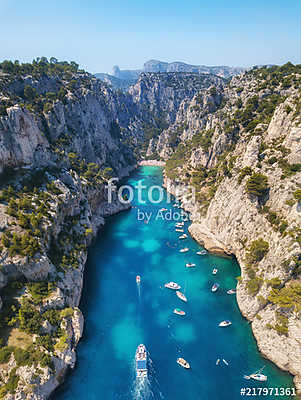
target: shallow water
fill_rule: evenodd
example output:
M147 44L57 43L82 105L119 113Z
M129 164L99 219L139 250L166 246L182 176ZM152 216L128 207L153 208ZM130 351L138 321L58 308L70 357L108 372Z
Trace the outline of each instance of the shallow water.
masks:
M109 218L105 227L100 233L95 244L90 251L86 272L81 307L85 317L85 332L77 350L78 358L76 369L70 373L64 385L52 397L61 400L96 400L164 399L168 400L231 399L241 399L240 387L293 387L291 375L281 371L262 357L258 351L248 323L241 315L237 306L235 295L228 295L225 291L236 286L236 277L241 273L235 260L210 255L200 256L195 253L203 248L190 238L180 241L174 227L175 221L156 220L155 216L160 207L164 207L179 211L165 203L139 205L136 197L133 202L135 208ZM144 343L149 353L149 376L146 382L136 381L134 357L136 348L139 343ZM134 185L139 181L148 186L162 183L161 167L142 167L128 180L127 184ZM244 380L243 375L254 372L262 367L269 380L266 384ZM163 287L164 282L174 281L180 284L188 299L187 303L182 302L173 291ZM137 219L138 210L154 213L148 224ZM180 356L189 361L192 370L186 370L177 365L176 360ZM218 328L218 322L229 318L233 324L227 328ZM187 312L184 317L173 314L175 306ZM210 291L214 282L220 283L220 288L215 294ZM228 360L228 367L222 362L216 366L217 358ZM196 267L188 269L184 266L188 262L196 263ZM189 253L179 253L180 247L189 247ZM138 273L141 277L141 285L137 286L135 278ZM218 274L214 277L211 272L214 266L218 268ZM258 398L274 398L274 396L255 396ZM283 400L291 397L276 397ZM187 233L188 223L184 225Z

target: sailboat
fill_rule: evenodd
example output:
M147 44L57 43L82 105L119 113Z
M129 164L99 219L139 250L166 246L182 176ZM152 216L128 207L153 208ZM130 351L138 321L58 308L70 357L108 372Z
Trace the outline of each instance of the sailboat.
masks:
M267 376L261 373L265 366L262 367L262 368L254 373L249 375L245 375L244 378L247 379L251 379L263 382L267 381Z

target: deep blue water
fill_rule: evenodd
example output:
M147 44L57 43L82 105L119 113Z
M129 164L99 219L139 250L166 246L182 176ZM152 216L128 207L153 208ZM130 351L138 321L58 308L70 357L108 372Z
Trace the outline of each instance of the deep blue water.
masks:
M85 327L84 336L78 347L78 359L76 369L69 374L65 383L52 397L59 400L118 400L142 399L191 400L207 399L214 400L241 399L240 387L293 387L292 378L263 358L258 351L248 323L241 315L237 306L235 295L228 295L225 291L236 286L236 277L241 273L235 260L210 255L200 256L195 253L203 248L190 238L180 241L174 227L175 221L156 220L155 216L160 207L164 207L179 211L165 203L139 205L136 197L133 202L135 208L109 218L105 227L100 233L95 244L90 251L86 272L81 307L85 317ZM136 347L143 342L149 351L149 380L142 386L135 380L134 359ZM148 186L162 183L162 176L160 167L142 167L128 180L128 184L134 185L139 181ZM269 382L261 384L245 380L242 375L254 372L264 366ZM188 299L187 305L178 299L173 291L163 287L164 282L174 281L180 284ZM137 210L155 213L149 223L137 220ZM176 360L180 355L191 364L191 370L186 370L177 365ZM233 325L225 329L218 327L218 322L229 318ZM186 317L176 316L172 311L176 306L186 311ZM215 294L210 291L213 282L220 282L220 288ZM196 268L185 268L185 262L196 262ZM188 253L179 253L179 249L185 245L190 249ZM228 367L222 361L217 367L216 358L228 360ZM137 286L135 278L138 273L141 277L140 289ZM214 277L211 272L214 266L218 267L219 273ZM270 397L255 396L257 399ZM188 223L184 225L187 233Z

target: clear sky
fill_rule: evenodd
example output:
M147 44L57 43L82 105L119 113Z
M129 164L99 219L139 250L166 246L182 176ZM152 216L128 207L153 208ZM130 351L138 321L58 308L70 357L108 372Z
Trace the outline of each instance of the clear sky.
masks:
M38 56L55 57L61 60L74 60L90 72L111 72L112 66L116 64L122 69L129 68L141 68L144 62L150 59L156 59L164 61L182 61L194 64L217 65L248 66L258 64L278 64L288 62L301 63L301 0L126 0L45 0L0 0L0 59L17 59L21 61L29 61Z

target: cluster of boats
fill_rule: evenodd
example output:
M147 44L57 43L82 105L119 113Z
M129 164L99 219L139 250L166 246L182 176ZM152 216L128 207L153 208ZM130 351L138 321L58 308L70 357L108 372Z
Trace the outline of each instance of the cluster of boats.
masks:
M138 378L143 378L147 377L147 352L144 344L140 344L137 348L135 357L136 363L136 373ZM164 284L164 287L175 291L178 298L184 302L188 302L185 294L180 291L181 287L178 283L172 281ZM246 379L252 379L263 382L267 381L267 376L261 373L264 366L262 369L244 377ZM186 233L184 233L184 222L177 222L175 225L176 232L182 233L179 237L180 241L188 237ZM183 358L179 357L177 360L177 364L186 369L191 369L190 364ZM224 320L217 325L220 327L227 327L233 324L230 320ZM174 308L173 313L180 316L185 316L187 313L179 308ZM220 287L220 283L214 283L210 290L215 293ZM221 360L227 367L229 364L227 360L218 358L215 365L219 365ZM208 254L206 249L199 251L195 254L202 256ZM189 251L189 247L184 247L179 250L180 253L185 253ZM192 268L197 265L194 263L185 263L186 268ZM227 294L231 295L236 293L236 289L227 290ZM211 274L215 275L218 273L218 269L214 267ZM140 276L137 274L136 279L137 284L140 284L141 280ZM180 208L180 204L174 204L174 207ZM167 211L166 207L159 210L162 211Z
M176 290L176 293L177 297L181 299L182 301L187 302L187 299L184 293L180 292L179 289L181 289L181 286L174 282L169 282L164 285L167 288L174 290ZM184 314L180 313L182 314L177 313L180 315L185 315L185 312Z

